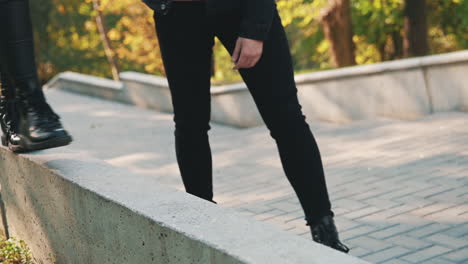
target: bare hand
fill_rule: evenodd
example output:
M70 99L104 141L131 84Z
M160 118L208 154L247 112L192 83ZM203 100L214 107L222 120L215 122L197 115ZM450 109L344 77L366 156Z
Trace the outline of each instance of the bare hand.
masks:
M243 68L250 68L255 66L260 59L262 55L263 51L263 42L261 41L250 39L239 37L236 43L236 45L233 53L232 60L235 64L233 69L237 70Z

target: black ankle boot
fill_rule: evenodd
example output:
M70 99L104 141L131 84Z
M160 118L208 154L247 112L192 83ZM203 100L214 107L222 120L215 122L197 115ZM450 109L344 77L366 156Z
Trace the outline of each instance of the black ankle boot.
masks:
M67 145L72 141L71 137L63 127L58 116L47 103L40 87L34 80L30 79L16 82L16 96L18 103L18 135L20 139L20 144L9 148L15 152L27 152L36 150L53 148Z
M1 137L1 141L2 145L7 147L12 146L19 145L19 138L16 133L14 122L14 99L11 92L11 87L8 83L7 78L1 74L0 79L1 79L0 86L1 87L0 91L0 127L3 134Z
M11 112L11 108L12 104L2 95L0 98L0 124L3 134L1 137L1 142L3 146L8 147L12 147L19 146L20 142L20 139L17 134L13 122L13 118Z
M318 243L320 243L327 246L342 252L347 253L349 252L349 248L347 246L340 242L337 230L332 216L325 216L316 224L310 226L313 240Z

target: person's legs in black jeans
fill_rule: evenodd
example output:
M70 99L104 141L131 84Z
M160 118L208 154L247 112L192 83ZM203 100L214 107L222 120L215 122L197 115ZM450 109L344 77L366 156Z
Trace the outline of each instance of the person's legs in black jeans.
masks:
M313 240L317 242L343 252L349 252L348 248L340 242L333 218L333 214L325 180L324 172L319 149L302 112L297 96L297 90L294 79L294 75L289 47L286 35L279 16L276 9L268 37L264 42L264 47L261 60L252 68L239 70L246 83L265 122L270 131L271 135L276 141L283 167L288 179L293 187L305 212L307 223L311 228ZM232 14L212 18L215 35L220 39L232 55L238 36L238 26L240 22L239 13L233 12Z
M276 142L284 170L298 197L303 208L308 222L313 225L322 217L326 215L333 215L325 181L324 172L319 149L302 112L297 96L297 90L294 79L294 75L288 42L278 14L276 12L268 38L264 43L263 55L257 65L249 69L241 69L240 72L253 97L262 117ZM215 34L222 42L231 54L233 52L238 36L238 27L239 19L238 15L233 15L213 18L218 22L214 23Z
M232 55L237 40L240 20L238 13L216 17L206 17L203 2L175 2L174 7L168 15L155 17L159 42L173 100L176 128L176 154L184 184L187 192L210 201L213 197L212 182L212 162L207 133L209 129L210 109L210 71L213 40L213 35L217 36ZM311 226L312 236L315 241L347 253L348 248L340 242L333 220L333 214L327 190L321 158L318 147L302 112L298 99L288 42L278 14L276 13L268 38L264 43L263 56L254 68L240 70L241 74L251 93L265 122L277 144L284 170L297 195L304 210L307 222Z
M214 42L213 36L209 29L205 13L205 8L203 2L174 2L170 13L163 16L155 16L156 28L164 64L171 92L174 111L176 155L184 185L187 192L212 202L213 197L212 178L212 159L208 136L210 116L210 76L212 49Z
M3 46L6 50L4 54L6 55L2 60L2 64L6 64L6 66L13 79L18 80L33 78L37 78L37 74L34 50L33 35L30 17L29 2L28 0L7 0L0 3L0 27L2 36ZM42 91L34 91L36 92L42 95Z
M176 152L180 170L187 192L208 200L213 199L212 182L212 161L207 132L209 128L210 110L210 73L213 38L211 27L229 51L233 51L238 35L239 18L236 14L213 18L217 23L210 23L205 14L203 2L175 2L173 9L168 15L155 17L157 31L164 63L171 91L175 116L176 132ZM333 215L327 191L321 159L317 145L301 111L301 107L298 100L288 43L278 15L276 15L268 38L265 42L263 56L254 68L244 69L240 71L252 94L262 116L271 133L272 137L276 140L285 172L298 196L308 221L312 224L325 215Z

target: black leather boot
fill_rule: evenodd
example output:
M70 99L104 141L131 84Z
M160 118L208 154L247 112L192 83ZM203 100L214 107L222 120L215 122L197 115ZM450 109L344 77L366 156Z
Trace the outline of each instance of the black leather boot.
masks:
M19 145L19 138L16 133L16 127L14 123L15 103L14 99L12 95L12 90L7 79L5 75L0 75L0 122L0 126L3 134L1 137L1 141L2 145L7 147L17 145Z
M15 152L26 152L35 150L52 148L63 146L68 144L73 140L70 136L63 128L58 115L54 113L50 106L47 104L38 79L35 61L33 33L28 0L17 0L13 1L0 1L0 58L1 56L0 64L3 72L7 73L11 80L14 88L14 97L16 100L16 107L18 114L14 119L13 125L20 140L18 145L9 144L9 148Z
M316 224L310 226L313 240L318 243L320 243L327 246L342 252L347 253L349 252L349 248L347 246L340 242L337 230L332 216L325 216Z
M16 131L14 122L12 117L10 113L10 104L5 100L3 96L0 96L0 123L3 134L1 137L1 141L2 145L11 149L18 147L20 143L20 139Z
M0 72L0 127L3 134L2 134L1 138L1 142L3 146L8 146L7 139L9 132L9 124L10 126L7 102L6 89L6 85L3 80L1 80L2 76Z
M21 80L16 82L16 92L18 115L18 128L17 132L20 139L19 145L11 146L10 144L10 149L15 152L27 152L37 150L53 148L67 145L72 141L71 137L63 127L58 116L47 103L41 89L35 79L31 79Z

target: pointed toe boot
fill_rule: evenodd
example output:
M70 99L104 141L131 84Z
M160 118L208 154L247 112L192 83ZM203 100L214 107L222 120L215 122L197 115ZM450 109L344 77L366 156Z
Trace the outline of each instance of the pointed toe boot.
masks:
M345 253L349 253L349 248L341 242L340 242L337 230L332 216L326 216L322 218L317 224L310 226L313 240L316 242L332 248Z

